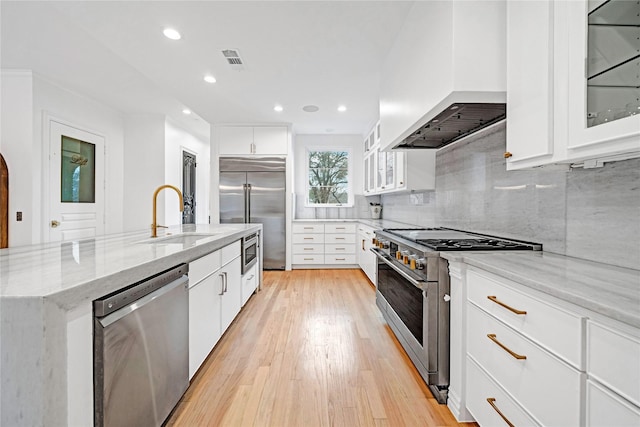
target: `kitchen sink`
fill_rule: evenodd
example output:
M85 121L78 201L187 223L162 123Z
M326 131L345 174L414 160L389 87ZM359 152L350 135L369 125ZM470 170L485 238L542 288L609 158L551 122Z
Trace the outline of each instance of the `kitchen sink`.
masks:
M155 238L147 239L138 243L153 244L179 244L185 246L193 246L199 243L199 241L204 240L229 231L228 229L222 229L222 230L206 233L188 232Z

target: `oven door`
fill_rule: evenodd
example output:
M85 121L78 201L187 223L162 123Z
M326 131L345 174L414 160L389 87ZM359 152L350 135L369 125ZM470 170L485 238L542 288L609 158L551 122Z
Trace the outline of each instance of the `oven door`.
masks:
M242 274L244 274L257 262L258 256L258 232L250 235L243 238L242 243Z

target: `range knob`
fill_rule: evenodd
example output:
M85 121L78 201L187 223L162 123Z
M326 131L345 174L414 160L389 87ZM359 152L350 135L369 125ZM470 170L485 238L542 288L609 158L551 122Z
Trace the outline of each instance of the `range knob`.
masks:
M409 256L410 254L408 250L404 250L400 253L402 253L402 259L404 264L409 264Z
M378 246L378 242L377 238L374 237L372 240L372 245L377 246Z
M418 258L416 261L416 269L421 270L425 269L427 264L427 262L426 258Z
M417 255L413 254L409 256L409 265L411 270L415 270L416 268Z
M397 250L396 253L396 259L398 260L402 260L403 256L401 251L399 250Z
M379 247L383 249L388 249L389 247L389 242L388 240L384 240L380 242L380 246Z

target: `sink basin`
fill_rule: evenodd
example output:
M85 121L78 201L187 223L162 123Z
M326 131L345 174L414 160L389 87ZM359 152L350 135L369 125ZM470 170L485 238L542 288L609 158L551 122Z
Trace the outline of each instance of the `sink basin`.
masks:
M162 237L152 238L139 243L156 244L179 244L185 246L194 246L201 240L207 239L219 234L226 232L228 230L221 230L217 232L205 233L184 233Z

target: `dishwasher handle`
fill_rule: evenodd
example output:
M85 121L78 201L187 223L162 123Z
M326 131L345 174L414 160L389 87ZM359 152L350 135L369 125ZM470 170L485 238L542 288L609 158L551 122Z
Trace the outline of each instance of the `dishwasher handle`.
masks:
M132 313L158 298L166 294L179 286L183 286L186 290L188 287L188 275L183 275L177 279L161 287L128 305L125 306L101 318L97 319L104 328L105 328L126 316Z

